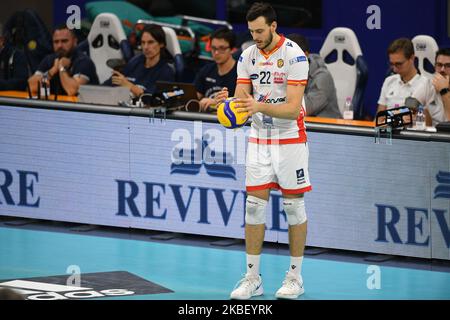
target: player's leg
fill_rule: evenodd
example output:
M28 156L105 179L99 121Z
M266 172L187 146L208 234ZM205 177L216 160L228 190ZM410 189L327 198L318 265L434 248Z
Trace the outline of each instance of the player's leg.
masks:
M265 229L266 206L269 199L270 189L263 190L255 191L247 193L245 223L246 252L250 255L260 255L262 251L262 247L264 239Z
M283 207L287 217L288 223L288 232L290 255L290 263L284 280L281 287L275 294L277 298L284 299L296 299L305 292L304 291L302 273L302 267L304 252L304 248L306 243L307 227L307 221L304 203L304 198L302 194L297 195L287 194L283 194Z
M230 295L231 299L248 299L254 296L263 294L262 281L260 274L260 260L264 238L266 217L266 208L270 193L270 185L273 181L274 176L272 172L270 161L267 160L267 146L260 146L250 143L247 152L246 177L247 193L245 219L246 264L246 273L244 277L237 285Z
M307 219L303 194L311 189L308 172L308 149L306 144L296 144L292 145L279 146L278 154L275 154L276 147L273 149L275 166L278 180L283 194L283 208L286 214L288 225L288 230L290 254L290 264L285 279L281 288L276 293L276 298L295 299L300 295L304 293L303 280L301 275L304 251L306 242L307 228Z

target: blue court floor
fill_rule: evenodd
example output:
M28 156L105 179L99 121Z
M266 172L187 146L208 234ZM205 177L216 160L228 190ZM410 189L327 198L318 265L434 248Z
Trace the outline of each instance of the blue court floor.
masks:
M203 246L187 245L108 237L76 233L35 230L13 227L0 226L0 285L7 280L37 278L65 275L69 266L78 266L83 280L83 274L124 271L168 289L173 292L138 295L104 297L100 299L118 299L223 300L228 299L230 292L245 270L245 253L241 250L234 250ZM303 276L305 283L305 293L300 299L314 300L369 299L450 299L450 272L425 270L404 267L379 266L378 289L369 289L373 274L368 263L357 263L314 258L306 255L303 265ZM264 252L262 257L261 270L265 294L256 300L272 300L284 277L289 261L289 256Z

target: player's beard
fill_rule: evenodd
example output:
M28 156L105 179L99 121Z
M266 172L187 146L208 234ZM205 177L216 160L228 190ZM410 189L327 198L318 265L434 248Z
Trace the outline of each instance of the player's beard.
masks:
M269 38L267 42L264 43L264 47L258 49L263 50L264 50L268 47L269 47L273 40L273 35L271 31L269 37Z

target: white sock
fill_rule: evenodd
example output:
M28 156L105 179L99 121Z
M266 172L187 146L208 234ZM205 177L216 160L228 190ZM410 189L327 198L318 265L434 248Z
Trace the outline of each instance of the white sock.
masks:
M247 267L247 274L258 275L260 274L259 270L260 264L260 259L261 255L252 255L248 254L246 255Z
M301 275L302 265L303 260L303 256L301 257L295 257L291 256L290 259L290 263L289 270L288 272L298 277L299 276Z

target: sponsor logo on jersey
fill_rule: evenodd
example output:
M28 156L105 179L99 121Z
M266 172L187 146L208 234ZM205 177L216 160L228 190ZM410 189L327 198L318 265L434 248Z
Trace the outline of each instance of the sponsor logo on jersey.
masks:
M273 62L269 61L265 61L267 62L261 62L257 65L262 66L272 66L273 64Z
M293 46L291 42L287 42L286 45L286 46L290 47L294 47Z
M305 178L304 169L298 169L300 170L296 170L297 178L297 184L300 184L305 183Z
M282 72L274 72L273 74L272 72L273 78L274 83L279 84L283 84L285 81L286 73Z
M282 68L284 65L284 60L283 59L279 59L278 58L277 63L278 68Z
M298 56L294 58L289 60L289 64L292 65L296 63L303 62L307 61L307 60L306 56Z
M257 100L258 102L274 104L287 102L286 101L286 97L274 98L269 98L269 97L271 93L269 92L268 94L264 95L259 95L259 97Z
M251 74L250 77L251 80L257 80L259 77L259 75L257 74Z
M206 77L205 79L207 82L216 83L216 79L210 77Z
M270 92L265 95L260 94L257 100L259 102L265 102L268 98L270 96L271 92Z

